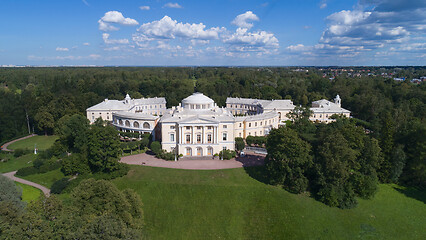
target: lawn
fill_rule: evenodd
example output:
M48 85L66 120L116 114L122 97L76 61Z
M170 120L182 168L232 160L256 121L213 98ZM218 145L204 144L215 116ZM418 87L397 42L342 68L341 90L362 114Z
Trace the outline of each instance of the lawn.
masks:
M41 194L41 190L38 189L31 186L16 182L15 182L17 185L23 189L22 196L22 200L28 203L37 199L40 195Z
M56 181L65 177L63 173L59 170L61 169L58 169L44 173L35 174L26 176L24 177L19 177L36 183L37 183L46 187L50 189L53 183Z
M359 200L359 205L356 209L344 210L329 207L313 199L305 194L299 195L291 194L280 188L264 184L250 177L244 169L237 169L206 171L180 170L139 166L132 166L131 170L127 176L112 181L121 189L131 188L139 193L144 204L145 229L151 239L426 239L425 225L426 221L426 211L424 193L417 192L417 198L407 197L404 193L404 189L398 189L393 185L380 185L379 191L372 200ZM252 167L249 171L254 172Z
M41 135L39 136L35 136L22 140L16 142L11 144L7 148L12 150L19 149L27 149L34 150L35 143L39 150L45 150L51 147L53 144L58 138L57 136L47 136Z
M8 159L8 160L4 162L0 162L0 173L4 173L18 170L19 169L25 167L32 166L32 161L35 159L36 155L32 154L28 154L20 157L18 158L13 157L13 153L0 153L0 159Z

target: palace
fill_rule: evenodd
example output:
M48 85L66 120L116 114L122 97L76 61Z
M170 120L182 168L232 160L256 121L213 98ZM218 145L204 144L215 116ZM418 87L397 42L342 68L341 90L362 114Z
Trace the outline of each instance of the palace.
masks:
M133 99L127 94L125 100L106 100L87 109L87 117L92 124L98 118L109 121L120 131L146 133L152 134L154 140L161 142L162 149L186 156L211 156L225 149L234 150L236 137L246 138L248 136L266 136L270 130L284 124L288 119L286 114L295 108L291 100L265 100L242 98L226 98L226 108L218 107L216 103L210 98L201 93L194 93L185 99L177 106L167 109L165 98L149 98ZM313 115L309 118L313 121L329 123L333 114L342 114L349 117L351 112L341 107L341 100L338 94L333 102L323 99L312 103Z

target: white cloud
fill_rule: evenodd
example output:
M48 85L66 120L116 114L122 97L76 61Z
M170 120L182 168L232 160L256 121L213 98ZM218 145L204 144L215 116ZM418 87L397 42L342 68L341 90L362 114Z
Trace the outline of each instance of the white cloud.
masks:
M162 7L167 8L174 8L178 9L183 8L182 6L177 3L173 3L169 2L170 3L167 3Z
M102 36L103 39L106 44L128 44L129 42L129 40L127 39L109 39L110 34L106 33L103 33Z
M83 43L84 46L90 46L90 43L86 42L87 43Z
M312 49L312 47L309 47L302 44L299 44L295 45L291 45L286 48L286 49L290 51L295 52L305 51L309 49Z
M68 48L58 47L57 46L56 51L69 51L69 49Z
M216 28L204 29L207 27L202 23L197 24L195 23L182 23L172 19L168 16L164 16L161 20L143 24L141 26L138 30L139 34L136 35L137 41L147 41L159 39L173 39L177 38L188 39L198 39L202 40L219 39L219 32L224 30L220 28Z
M273 33L269 33L265 31L249 32L247 28L237 28L236 32L224 39L224 42L229 44L246 46L259 47L272 47L274 48L279 47L279 42L277 38L275 37Z
M327 3L323 3L320 5L320 9L323 9L327 7Z
M245 28L249 29L254 25L249 21L259 21L259 19L253 12L249 11L246 11L248 12L238 15L231 23L241 28Z
M90 6L88 2L86 0L82 0L82 1L86 6Z
M150 10L150 6L140 6L139 8L142 10Z
M98 19L99 26L99 30L106 31L115 31L119 29L111 24L113 24L128 25L126 26L138 25L139 23L134 19L129 18L125 18L121 12L115 11L108 11L110 12L106 12L104 16L99 20Z

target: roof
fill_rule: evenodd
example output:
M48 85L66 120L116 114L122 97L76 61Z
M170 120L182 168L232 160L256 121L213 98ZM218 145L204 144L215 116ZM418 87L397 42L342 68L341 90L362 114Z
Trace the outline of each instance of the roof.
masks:
M272 112L265 112L261 114L254 115L248 116L235 117L236 120L239 121L256 121L278 117L279 115L278 113L274 112L270 111Z
M282 109L294 109L295 106L291 100L272 100L270 103L265 106L263 106L265 110Z
M166 104L166 99L162 97L157 98L157 97L153 98L150 98L132 99L127 102L129 103L126 103L126 99L124 100L110 100L106 99L102 102L91 107L87 108L87 110L96 111L104 110L121 111L125 111L131 109L134 105L138 105L159 104Z
M260 105L264 106L273 101L269 100L254 99L248 98L236 98L228 97L226 100L226 104L243 104L256 105L260 104Z
M321 112L341 113L350 113L350 111L345 109L341 107L337 104L324 99L323 99L316 101L312 102L312 108L310 108L314 113Z
M179 123L183 121L188 122L192 117L196 122L196 119L200 119L218 122L234 122L234 118L230 112L225 109L216 107L212 109L197 110L187 109L181 107L177 107L173 112L165 114L161 117L160 121L164 123L167 122L179 122Z
M210 98L201 93L197 92L196 92L186 98L182 100L182 105L191 104L211 104L215 102Z

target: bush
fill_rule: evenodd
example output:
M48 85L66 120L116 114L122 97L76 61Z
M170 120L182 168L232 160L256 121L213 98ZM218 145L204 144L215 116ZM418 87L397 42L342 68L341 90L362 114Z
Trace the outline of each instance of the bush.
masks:
M159 154L156 154L156 157L169 161L173 161L175 158L175 154L172 152L166 152L165 150L161 150Z
M87 158L84 156L80 154L72 154L71 156L65 157L62 161L62 166L61 171L66 175L84 174L89 173L91 172L89 167Z
M98 179L111 180L117 178L122 177L126 175L130 169L129 165L123 163L119 163L118 168L117 170L110 172L99 172L92 175L93 178Z
M55 170L61 168L62 165L60 161L56 159L52 159L44 161L43 165L39 168L39 173L44 173Z
M151 143L151 147L150 147L153 153L156 155L160 154L162 149L161 150L161 146L160 142L156 141L155 141Z
M225 160L229 160L235 157L236 156L236 152L228 149L227 150L223 150L219 153L219 157L223 156L224 161Z
M16 174L18 176L22 176L22 177L35 174L39 173L39 170L36 168L32 166L28 167L25 167L18 170Z
M16 158L20 157L24 155L32 153L32 151L28 149L16 149L15 151L14 149L13 156Z
M63 178L57 181L52 184L50 192L53 194L58 194L62 193L64 189L68 186L70 182L69 178Z
M235 148L238 152L239 151L243 150L245 146L245 143L243 139L244 138L238 137L236 138L235 139Z

